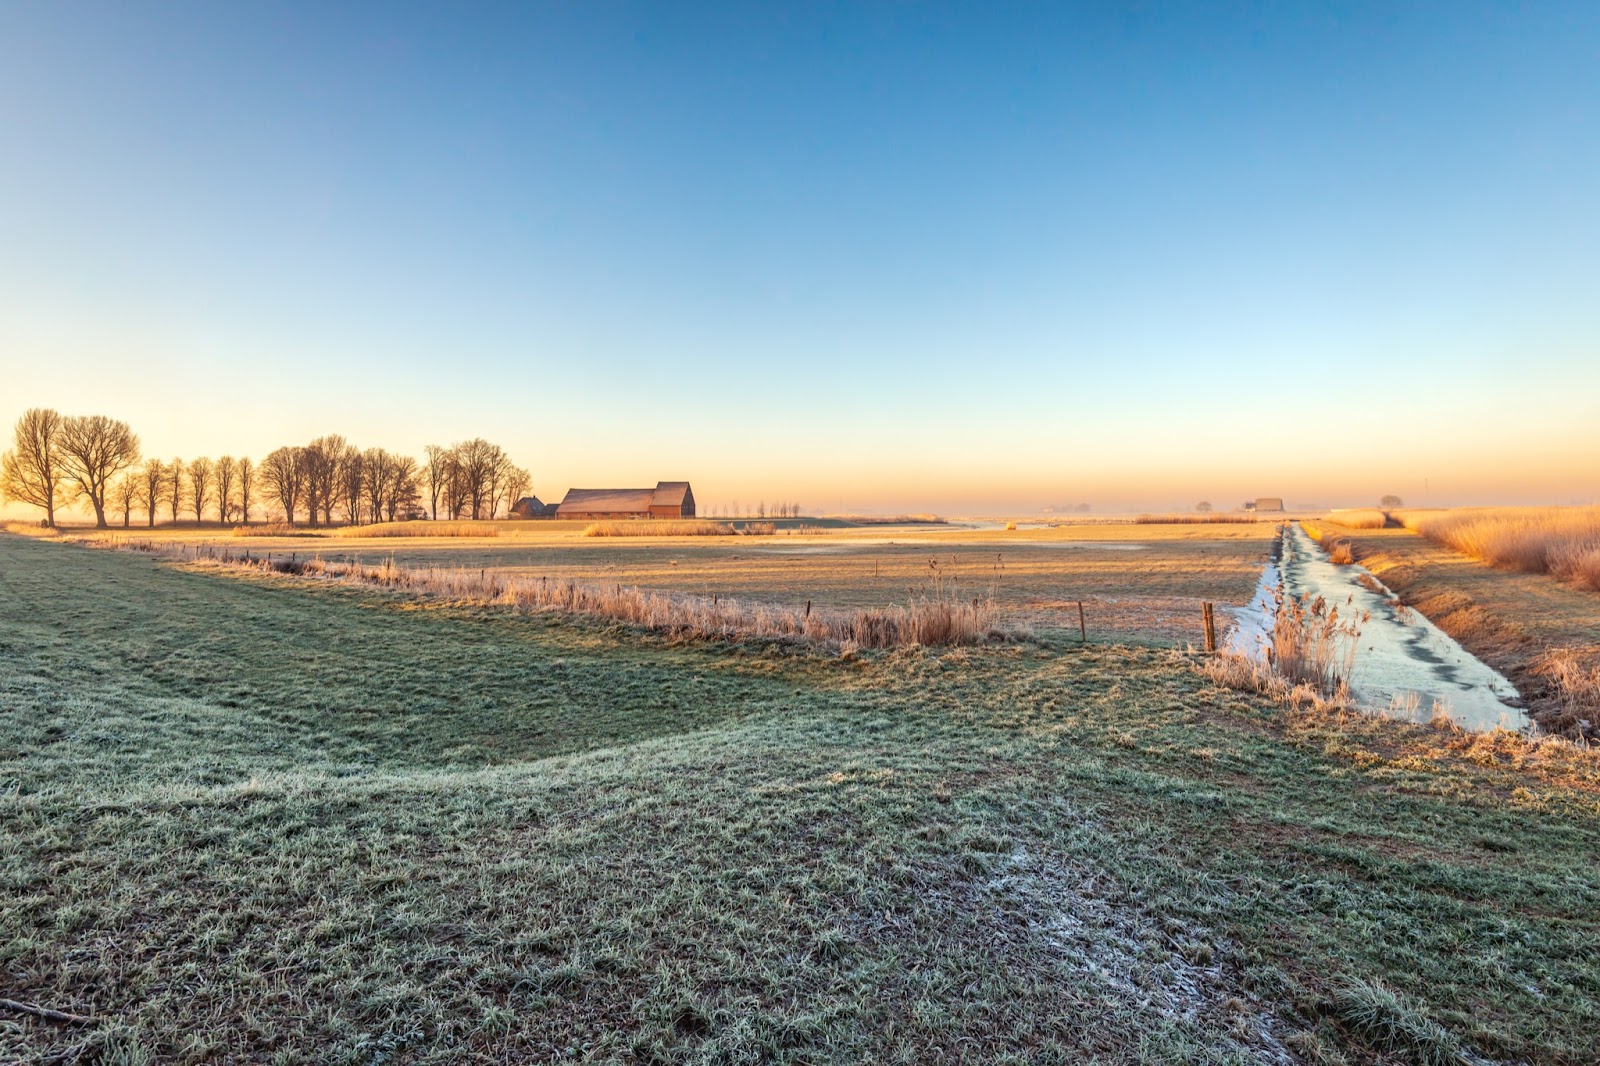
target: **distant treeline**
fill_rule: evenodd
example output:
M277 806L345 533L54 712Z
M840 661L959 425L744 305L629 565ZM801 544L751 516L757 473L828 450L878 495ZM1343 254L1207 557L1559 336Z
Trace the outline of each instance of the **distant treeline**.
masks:
M55 527L57 506L88 500L100 529L109 527L108 514L129 526L136 508L150 527L163 515L175 523L190 515L197 522L250 523L257 512L269 518L272 510L291 525L303 518L308 526L375 523L418 518L492 518L527 492L531 478L498 446L477 437L448 447L428 445L422 461L378 448L360 449L340 435L326 435L307 444L278 447L257 463L246 457L144 459L138 438L127 423L104 416L63 416L53 410L35 407L16 422L12 447L0 459L0 496L43 508L47 525Z

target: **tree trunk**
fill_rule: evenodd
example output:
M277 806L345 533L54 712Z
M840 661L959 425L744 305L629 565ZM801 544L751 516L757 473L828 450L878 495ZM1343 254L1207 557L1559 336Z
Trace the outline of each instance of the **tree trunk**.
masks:
M95 512L96 520L96 525L98 529L107 529L109 528L105 515L103 501L99 498L91 494L91 501Z

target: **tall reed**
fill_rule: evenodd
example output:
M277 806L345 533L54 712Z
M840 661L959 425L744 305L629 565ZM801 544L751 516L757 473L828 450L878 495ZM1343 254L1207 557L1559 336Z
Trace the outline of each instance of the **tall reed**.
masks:
M1414 511L1397 513L1403 525L1426 537L1484 562L1529 573L1546 573L1588 589L1600 590L1600 507L1550 507L1546 508L1474 508L1443 511Z

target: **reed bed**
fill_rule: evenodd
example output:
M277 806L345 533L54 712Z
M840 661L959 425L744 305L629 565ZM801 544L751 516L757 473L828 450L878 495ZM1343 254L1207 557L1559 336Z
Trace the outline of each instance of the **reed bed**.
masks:
M1553 507L1545 508L1473 508L1444 511L1412 511L1397 515L1404 526L1434 541L1493 565L1530 573L1546 573L1587 589L1600 591L1600 507Z
M1358 508L1354 509L1335 509L1325 516L1326 521L1353 529L1380 529L1388 526L1389 516L1385 511L1374 508Z
M828 517L855 525L869 526L919 524L948 524L948 519L934 514L903 514L890 516L856 515L832 515Z
M640 520L636 521L603 521L593 523L584 529L584 537L690 537L739 535L740 529L727 523L707 521Z
M93 546L122 547L172 559L228 568L348 582L398 590L448 601L531 611L546 610L622 622L674 637L729 641L794 639L845 651L906 647L974 645L1007 639L1010 634L998 627L992 596L964 597L953 582L941 579L936 564L929 584L912 592L908 604L843 611L735 600L558 579L509 577L489 569L399 566L391 557L376 565L293 556L287 559L225 548L157 545L147 541L122 545L108 539Z
M499 529L495 525L470 522L445 522L422 520L410 520L341 528L330 532L331 536L354 538L426 537L455 538L498 537Z
M256 524L233 526L230 536L242 538L317 537L317 533L295 525L284 522L270 522Z
M1140 514L1134 520L1134 524L1252 524L1261 520L1257 515L1250 513L1230 513L1226 514Z

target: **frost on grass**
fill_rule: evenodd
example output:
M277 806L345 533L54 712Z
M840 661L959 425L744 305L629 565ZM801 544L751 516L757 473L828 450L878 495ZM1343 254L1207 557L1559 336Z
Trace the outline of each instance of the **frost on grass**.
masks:
M1187 1061L1228 1060L1285 1063L1296 1061L1279 1034L1280 1023L1239 982L1231 955L1232 943L1191 922L1150 911L1107 875L1079 862L1016 847L981 886L983 896L1001 920L1022 925L1032 943L1041 946L1066 985L1115 1026L1149 1034L1150 1052Z

